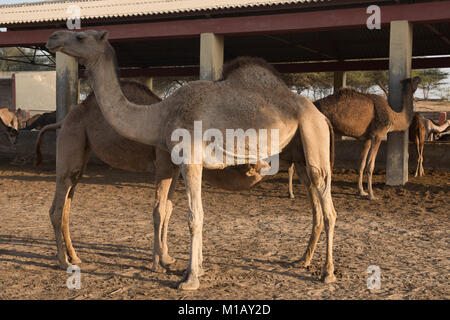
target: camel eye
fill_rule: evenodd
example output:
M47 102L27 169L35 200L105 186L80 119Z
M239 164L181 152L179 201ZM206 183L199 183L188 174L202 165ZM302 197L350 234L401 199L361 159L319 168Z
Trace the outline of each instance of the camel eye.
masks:
M77 34L76 38L78 39L76 40L80 40L80 41L86 38L87 37L83 34Z

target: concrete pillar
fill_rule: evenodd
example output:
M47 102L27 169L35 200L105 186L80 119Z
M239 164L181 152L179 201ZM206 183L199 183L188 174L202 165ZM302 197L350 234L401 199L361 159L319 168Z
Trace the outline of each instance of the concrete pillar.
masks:
M395 111L400 112L402 109L402 86L400 81L411 76L412 39L413 38L412 25L407 21L392 21L390 33L390 51L389 74L389 96L388 98L389 104ZM404 185L408 180L408 131L402 132L393 132L388 134L387 147L386 184L392 186Z
M223 36L216 35L212 33L205 33L201 34L200 43L200 80L217 80L221 77L222 73L224 58L224 40Z
M60 52L56 52L56 117L57 121L63 120L69 111L70 105L78 104L79 96L78 62L74 58Z
M335 92L340 89L346 87L346 72L344 71L338 71L334 72L334 92Z
M151 90L153 90L153 79L152 77L148 77L143 79L143 83Z

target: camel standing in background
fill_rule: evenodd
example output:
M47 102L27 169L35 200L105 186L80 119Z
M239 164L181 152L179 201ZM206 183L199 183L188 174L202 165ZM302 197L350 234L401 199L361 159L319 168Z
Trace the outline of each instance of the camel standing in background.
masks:
M341 89L334 94L314 102L316 106L331 122L335 131L339 135L348 136L365 141L359 169L358 191L361 196L369 196L370 201L377 199L373 193L372 184L372 176L375 164L376 156L383 137L390 132L397 131L404 131L408 129L413 117L413 95L420 81L419 77L414 78L402 80L403 105L401 113L395 112L389 105L386 99L378 95L360 93L355 90L346 88ZM368 194L363 190L363 173L366 166L367 159L368 187Z
M156 174L157 204L154 212L155 240L154 263L159 263L162 252L161 243L161 227L165 217L169 190L174 174L179 168L172 163L171 153L179 143L171 138L176 129L185 129L195 141L192 146L198 151L179 166L185 182L188 201L189 227L191 238L191 254L186 276L179 285L179 289L194 290L199 287L199 278L203 273L202 235L203 221L203 212L201 196L201 187L203 168L223 171L222 182L227 183L226 169L229 164L221 162L213 163L205 162L207 142L195 140L194 121L202 121L202 133L211 128L221 133L226 146L226 129L254 129L257 133L261 130L278 129L279 150L270 150L269 157L282 150L290 156L302 181L307 187L310 202L313 208L314 224L309 244L303 258L305 265L309 264L324 223L327 236L327 254L322 278L326 282L335 281L332 248L336 216L331 195L330 134L329 124L326 119L309 100L293 93L270 66L262 60L250 59L238 59L224 68L223 78L219 81L193 81L182 87L164 101L150 105L137 105L131 102L123 95L116 71L115 52L107 40L108 33L89 30L84 32L58 31L51 35L46 45L49 50L62 52L74 57L86 67L97 101L105 118L118 133L126 138L156 147ZM250 147L246 142L245 151L236 151L232 153L234 160L243 159L248 163L254 154L248 154ZM200 163L196 159L200 154ZM269 137L267 143L272 143Z
M411 124L409 128L409 140L415 144L417 153L417 165L415 173L415 177L425 175L423 167L423 156L424 144L426 139L427 133L425 126L423 122L424 118L421 114L415 113Z
M436 136L445 131L450 127L450 120L445 121L444 123L440 125L434 122L433 120L425 118L422 117L422 121L425 127L426 131L426 141L434 141Z

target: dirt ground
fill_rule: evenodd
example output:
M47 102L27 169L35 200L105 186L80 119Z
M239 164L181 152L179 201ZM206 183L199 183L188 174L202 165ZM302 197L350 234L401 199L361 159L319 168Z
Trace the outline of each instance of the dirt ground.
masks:
M152 208L154 185L150 176L111 169L105 166L89 166L85 177L78 186L72 206L71 231L74 245L84 262L81 266L81 289L71 291L66 287L67 273L57 267L55 241L48 213L55 187L55 171L49 163L37 171L31 167L13 167L3 160L0 164L0 299L449 299L450 252L449 243L450 172L427 171L424 178L411 178L404 188L384 186L384 172L378 172L374 178L374 190L381 200L372 202L355 194L357 173L349 170L335 170L332 193L338 215L336 228L334 249L337 283L327 285L317 280L325 254L324 234L320 239L312 266L308 269L292 267L289 262L299 258L305 249L311 228L311 211L302 185L295 184L296 200L287 199L287 173L282 173L246 192L233 193L204 185L203 194L205 215L204 228L204 266L207 271L197 292L180 292L175 288L188 262L189 242L186 205L183 182L179 181L169 233L169 253L178 260L167 273L152 273L151 268L153 241ZM381 289L368 291L366 269L373 264L381 267Z

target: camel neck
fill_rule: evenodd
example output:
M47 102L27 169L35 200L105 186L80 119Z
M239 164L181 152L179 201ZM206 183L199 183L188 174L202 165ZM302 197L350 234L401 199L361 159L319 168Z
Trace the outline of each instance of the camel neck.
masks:
M99 106L106 120L119 134L128 139L149 145L159 145L160 140L158 135L160 131L160 111L159 104L147 105L138 105L131 102L126 98L122 91L116 71L114 60L107 55L99 57L98 61L87 66L89 79Z

